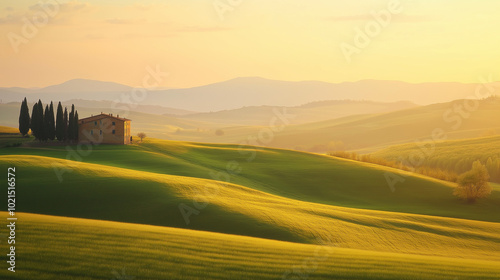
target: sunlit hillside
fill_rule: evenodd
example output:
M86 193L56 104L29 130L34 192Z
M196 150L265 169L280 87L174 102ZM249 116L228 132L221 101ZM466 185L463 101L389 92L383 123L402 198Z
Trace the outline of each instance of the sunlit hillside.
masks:
M19 176L32 176L50 183L41 188L29 179L20 179L17 184L26 186L17 193L25 200L18 205L29 212L62 216L68 216L188 228L298 242L316 243L318 237L325 238L330 234L335 236L340 247L441 256L460 256L466 253L477 258L491 259L492 251L500 250L493 243L500 241L500 225L493 223L407 214L355 209L317 204L272 195L239 185L182 176L174 176L92 164L72 162L37 156L0 156L0 166L14 164L19 170ZM59 182L57 173L65 168L71 169L71 175ZM182 212L188 213L202 202L210 205L198 209L200 214L185 216ZM413 242L414 238L426 242ZM37 199L44 201L36 204Z
M473 161L478 160L487 167L491 181L500 182L500 136L491 136L478 138L459 140L437 141L411 143L394 146L373 153L372 156L392 161L403 161L409 163L411 158L411 165L419 165L414 167L425 166L453 172L460 174L471 169Z
M397 257L418 273L430 274L433 269L429 262L435 258L449 258L450 266L442 275L480 275L486 279L495 270L489 267L494 266L500 259L494 257L500 243L498 212L500 203L500 186L496 185L491 197L474 205L465 204L452 196L453 184L409 173L407 179L392 192L384 175L396 171L385 167L288 150L269 149L247 146L177 142L153 139L146 139L144 143L125 146L103 145L94 146L79 157L70 156L67 152L89 147L43 146L0 148L0 167L16 166L18 178L17 182L18 208L30 213L102 220L102 232L110 234L115 226L103 221L113 221L200 230L200 239L211 232L276 240L259 243L286 241L311 245L287 245L292 255L303 256L294 247L322 245L323 239L333 243L341 250L363 250L344 252L351 262L374 260L391 263ZM65 230L41 229L34 219L26 233L31 237L29 242L42 242L43 236L64 235ZM354 275L363 276L347 268L332 272L331 263L326 262L324 275ZM128 234L112 233L115 238L104 240L101 246L116 246L117 240L127 239ZM208 254L226 255L222 247L204 242ZM277 264L267 268L263 278L270 277L282 271L282 266ZM398 272L381 270L379 275L412 275L408 269ZM264 245L252 245L265 259L269 252ZM34 251L31 256L34 276L40 264ZM461 273L453 269L453 263L469 262ZM81 230L86 222L74 220L71 230ZM87 232L83 239L100 239L99 233ZM55 249L73 240L68 237L60 239ZM145 275L164 275L156 268L151 270ZM47 217L47 223L59 223L61 218ZM191 245L180 240L185 251ZM471 264L466 258L476 258L476 264ZM482 274L478 274L477 266L484 267ZM83 273L79 268L72 272L76 275ZM185 261L194 262L187 254ZM126 226L143 230L142 226ZM34 237L34 231L44 233ZM186 269L185 265L177 265L179 269ZM6 128L3 133L14 132ZM416 259L420 265L414 267Z
M23 256L23 270L14 275L6 270L0 271L0 277L10 277L7 279L73 279L77 280L90 279L180 279L289 279L306 275L313 279L428 279L432 280L465 279L469 278L495 280L500 272L498 262L468 258L436 257L339 248L335 242L334 237L322 240L320 245L301 244L181 229L49 216L22 213L18 215L23 222L23 226L19 231L24 237L20 252Z
M412 175L393 192L386 179L386 174L400 172L384 167L318 155L286 150L266 149L247 146L178 142L152 139L147 140L140 145L124 146L104 145L94 146L89 154L81 158L84 162L158 174L174 175L192 178L211 179L225 181L268 193L294 199L324 204L369 209L433 215L489 221L500 221L498 217L490 214L497 210L500 193L493 195L491 200L486 200L468 208L451 195L454 185L420 176ZM29 157L36 156L64 159L68 158L68 151L65 146L0 149L0 155L11 156L24 155ZM52 171L47 180L58 180ZM63 177L73 178L73 173L65 173ZM24 180L37 180L33 177Z

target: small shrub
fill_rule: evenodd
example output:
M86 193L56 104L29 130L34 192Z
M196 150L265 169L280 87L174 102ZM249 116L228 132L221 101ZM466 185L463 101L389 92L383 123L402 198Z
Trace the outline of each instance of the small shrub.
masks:
M457 180L458 185L454 191L454 195L463 199L470 203L474 203L477 199L486 197L491 194L492 188L488 183L489 177L488 171L485 165L484 165L479 161L475 161L473 164L472 169L460 175Z

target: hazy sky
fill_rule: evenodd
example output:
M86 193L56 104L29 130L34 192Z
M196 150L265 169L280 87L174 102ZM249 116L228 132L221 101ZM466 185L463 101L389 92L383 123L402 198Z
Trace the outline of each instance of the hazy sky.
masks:
M112 0L65 1L61 0L11 1L0 1L0 86L37 87L60 83L73 78L83 78L117 82L138 87L147 74L146 67L159 67L170 75L160 83L163 87L190 87L245 76L260 76L272 79L291 80L319 80L331 82L354 81L364 79L382 79L415 82L442 81L477 82L480 75L491 73L497 77L500 69L500 1L494 0L469 1L463 0L351 0L180 0L148 1ZM372 13L386 10L391 16L390 22L384 26L375 23ZM364 31L367 24L371 32L368 44L361 40L356 45L357 27ZM43 12L39 3L61 3ZM349 62L340 47L354 51ZM30 24L38 20L35 32Z

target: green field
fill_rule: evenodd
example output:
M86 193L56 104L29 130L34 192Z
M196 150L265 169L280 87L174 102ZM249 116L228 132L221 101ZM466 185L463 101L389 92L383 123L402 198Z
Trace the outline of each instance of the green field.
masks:
M493 181L500 182L500 136L491 136L478 138L432 142L411 143L393 146L374 153L373 156L391 161L397 161L401 159L409 163L411 159L420 166L425 166L458 173L459 174L470 170L474 161L478 160L485 164Z
M17 245L19 258L15 275L2 268L0 275L1 279L71 279L75 280L92 279L297 279L424 279L437 280L460 279L497 279L500 272L499 262L466 258L452 258L378 252L340 248L326 238L321 245L300 244L247 237L181 229L39 215L27 214L18 214L21 227L17 232L24 237Z
M0 169L16 166L17 202L18 211L47 215L19 214L19 272L16 279L53 279L57 273L64 279L113 279L113 269L144 279L298 279L281 277L290 270L299 267L304 260L311 260L319 248L332 250L331 257L323 258L296 277L318 279L497 279L500 265L500 186L495 185L491 196L473 205L466 204L452 196L453 184L408 173L405 180L392 192L384 176L388 172L397 173L401 171L374 165L295 151L232 145L191 143L148 139L140 145L116 146L111 145L87 146L18 147L0 149ZM186 218L180 210L190 209L197 212ZM90 219L94 220L70 219L60 216ZM325 247L324 242L334 246Z
M178 142L150 139L139 145L124 146L104 145L93 147L91 152L80 158L86 163L93 163L106 166L112 166L132 170L197 178L221 180L279 196L311 202L339 206L461 218L500 222L500 216L489 214L498 209L500 202L500 193L494 192L491 198L468 207L450 195L453 191L452 184L419 176L411 175L392 192L385 178L387 172L399 173L400 171L374 165L287 150L279 150L250 147L240 147L236 145L222 145ZM64 145L57 147L38 147L2 149L0 155L33 155L53 158L77 160L77 147L73 146L69 153ZM47 182L59 182L56 173L52 170L45 175ZM37 178L25 178L28 186L36 182ZM63 173L63 178L73 179L72 173ZM87 153L84 146L81 153Z

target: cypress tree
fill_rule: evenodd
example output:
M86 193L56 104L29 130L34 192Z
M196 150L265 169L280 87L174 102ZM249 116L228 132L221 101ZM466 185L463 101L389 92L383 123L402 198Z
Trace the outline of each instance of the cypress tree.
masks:
M25 97L21 105L20 113L19 118L19 127L20 133L24 136L26 136L28 134L30 127L30 121L29 110L26 97Z
M34 103L34 104L32 108L32 114L31 119L30 126L32 133L35 138L35 139L39 139L38 129L37 125L38 109L38 103Z
M78 141L79 131L79 121L78 112L76 109L74 119L74 133L75 141Z
M43 121L43 125L44 131L43 140L46 141L50 138L50 110L49 105L46 105L44 113Z
M39 132L39 141L46 140L45 135L44 116L44 109L41 100L39 100L38 104L38 108L37 113L38 115L36 119L37 120L37 124L36 125Z
M54 111L53 102L51 101L49 109L49 123L48 127L49 131L48 135L48 139L53 140L55 139L55 126Z
M31 126L32 131L35 136L35 138L41 141L45 139L44 117L43 106L43 105L40 99L38 102L34 104L33 108Z
M57 107L56 122L55 135L58 141L63 141L64 139L64 125L63 112L61 102L59 102Z
M69 112L68 127L68 139L71 141L75 140L74 139L74 105L72 105L72 108L70 114Z
M66 106L64 110L63 121L63 138L66 142L67 141L69 140L68 129L68 114Z

